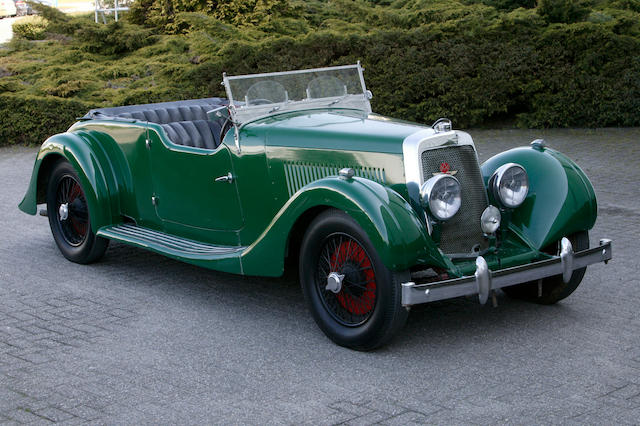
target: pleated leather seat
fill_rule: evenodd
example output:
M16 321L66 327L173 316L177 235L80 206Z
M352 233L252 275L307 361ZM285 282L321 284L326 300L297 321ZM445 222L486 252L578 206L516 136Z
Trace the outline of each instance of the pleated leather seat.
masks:
M118 116L126 118L131 118L161 124L167 124L173 122L203 120L207 120L206 112L214 108L206 104L205 106L193 106L167 107L130 112L121 113Z
M213 150L217 148L221 142L220 137L221 128L223 124L222 120L218 121L209 121L206 112L227 104L226 99L218 98L201 99L151 104L97 109L89 111L84 118L98 119L113 117L132 119L160 124L169 139L175 144Z
M191 121L182 121L163 124L161 126L165 131L170 140L176 144L212 150L217 148L221 141L219 140L221 129L220 123L206 120L195 120Z

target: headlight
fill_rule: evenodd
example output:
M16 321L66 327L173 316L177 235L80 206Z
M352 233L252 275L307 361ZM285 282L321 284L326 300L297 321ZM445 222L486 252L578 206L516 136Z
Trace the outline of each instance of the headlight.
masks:
M515 208L521 205L524 201L528 193L529 187L528 177L526 172L522 166L514 163L507 163L496 170L491 178L491 185L494 196L504 207Z
M428 209L437 220L443 221L452 218L457 212L461 205L461 188L457 179L451 175L441 174L433 177L428 180L422 185L420 193L423 206Z

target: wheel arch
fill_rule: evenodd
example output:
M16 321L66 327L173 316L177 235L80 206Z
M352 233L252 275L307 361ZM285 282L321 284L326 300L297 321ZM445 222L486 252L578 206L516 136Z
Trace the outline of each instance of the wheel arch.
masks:
M297 192L283 207L260 237L242 255L243 273L250 275L266 275L278 276L282 274L286 255L292 256L292 251L297 249L309 224L322 211L332 208L344 211L358 223L371 240L384 264L392 271L405 270L414 265L420 263L446 266L446 262L429 236L425 226L417 217L414 211L402 197L391 189L370 180L362 178L355 178L347 180L336 177L329 177L310 183Z
M295 221L288 234L285 251L285 268L289 265L295 265L297 268L300 249L305 233L309 226L316 217L327 210L332 209L332 207L327 205L320 205L311 208L303 212Z
M44 157L38 171L37 177L36 200L37 204L41 204L46 202L46 191L49 181L51 173L56 163L60 161L65 160L64 156L58 153L52 153Z
M45 202L46 189L53 166L58 162L62 160L68 161L74 168L83 187L89 208L91 227L94 233L101 227L113 223L112 206L110 202L112 192L102 159L101 153L97 153L92 141L75 133L64 133L53 136L45 141L38 152L29 186L19 208L26 213L34 215L37 211L37 204Z
M577 164L560 152L547 148L520 147L512 149L496 155L482 164L481 169L486 186L491 176L497 168L504 164L512 162L522 165L527 172L529 179L529 193L524 203L513 211L510 222L510 227L534 248L539 250L564 236L592 229L597 216L597 204L594 189L586 175Z

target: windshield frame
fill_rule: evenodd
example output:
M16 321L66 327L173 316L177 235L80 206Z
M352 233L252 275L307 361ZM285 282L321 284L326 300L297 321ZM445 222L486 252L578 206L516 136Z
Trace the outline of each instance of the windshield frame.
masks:
M242 125L252 121L280 113L315 109L338 108L344 108L360 110L368 114L372 112L370 102L372 95L366 88L363 74L364 70L359 61L354 65L348 65L268 73L248 74L232 76L223 73L223 81L229 102L229 111L232 121L237 125ZM270 77L276 77L308 73L328 73L335 71L352 70L356 70L359 81L358 92L344 95L301 99L303 100L288 100L258 105L245 105L244 101L240 101L234 98L231 83L235 80Z

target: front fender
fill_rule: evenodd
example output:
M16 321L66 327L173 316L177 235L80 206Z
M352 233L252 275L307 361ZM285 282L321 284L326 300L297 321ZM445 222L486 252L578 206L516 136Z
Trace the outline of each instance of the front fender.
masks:
M77 173L81 184L85 192L85 196L89 207L91 227L95 233L100 227L111 224L113 216L109 204L110 196L109 185L99 157L102 152L98 147L92 147L93 141L89 138L84 138L75 133L63 133L51 137L45 141L38 152L28 189L19 207L23 212L34 215L37 211L37 204L45 202L44 196L46 189L44 184L49 178L39 174L48 173L52 164L58 159L66 159L73 166Z
M530 187L528 195L524 203L513 211L510 222L510 228L531 245L532 248L539 250L560 239L576 232L591 229L595 223L597 212L596 196L591 183L582 170L571 160L559 152L548 148L521 147L506 151L491 158L482 165L481 170L486 185L493 172L503 164L511 162L522 165L528 173Z
M285 204L262 235L243 254L242 259L243 273L249 275L279 275L283 272L286 247L290 232L296 222L305 212L318 207L329 207L343 210L356 220L369 237L385 265L391 270L401 271L417 264L445 267L451 267L450 262L442 256L427 232L426 228L409 205L398 193L387 187L363 178L343 179L336 177L328 177L306 185Z

